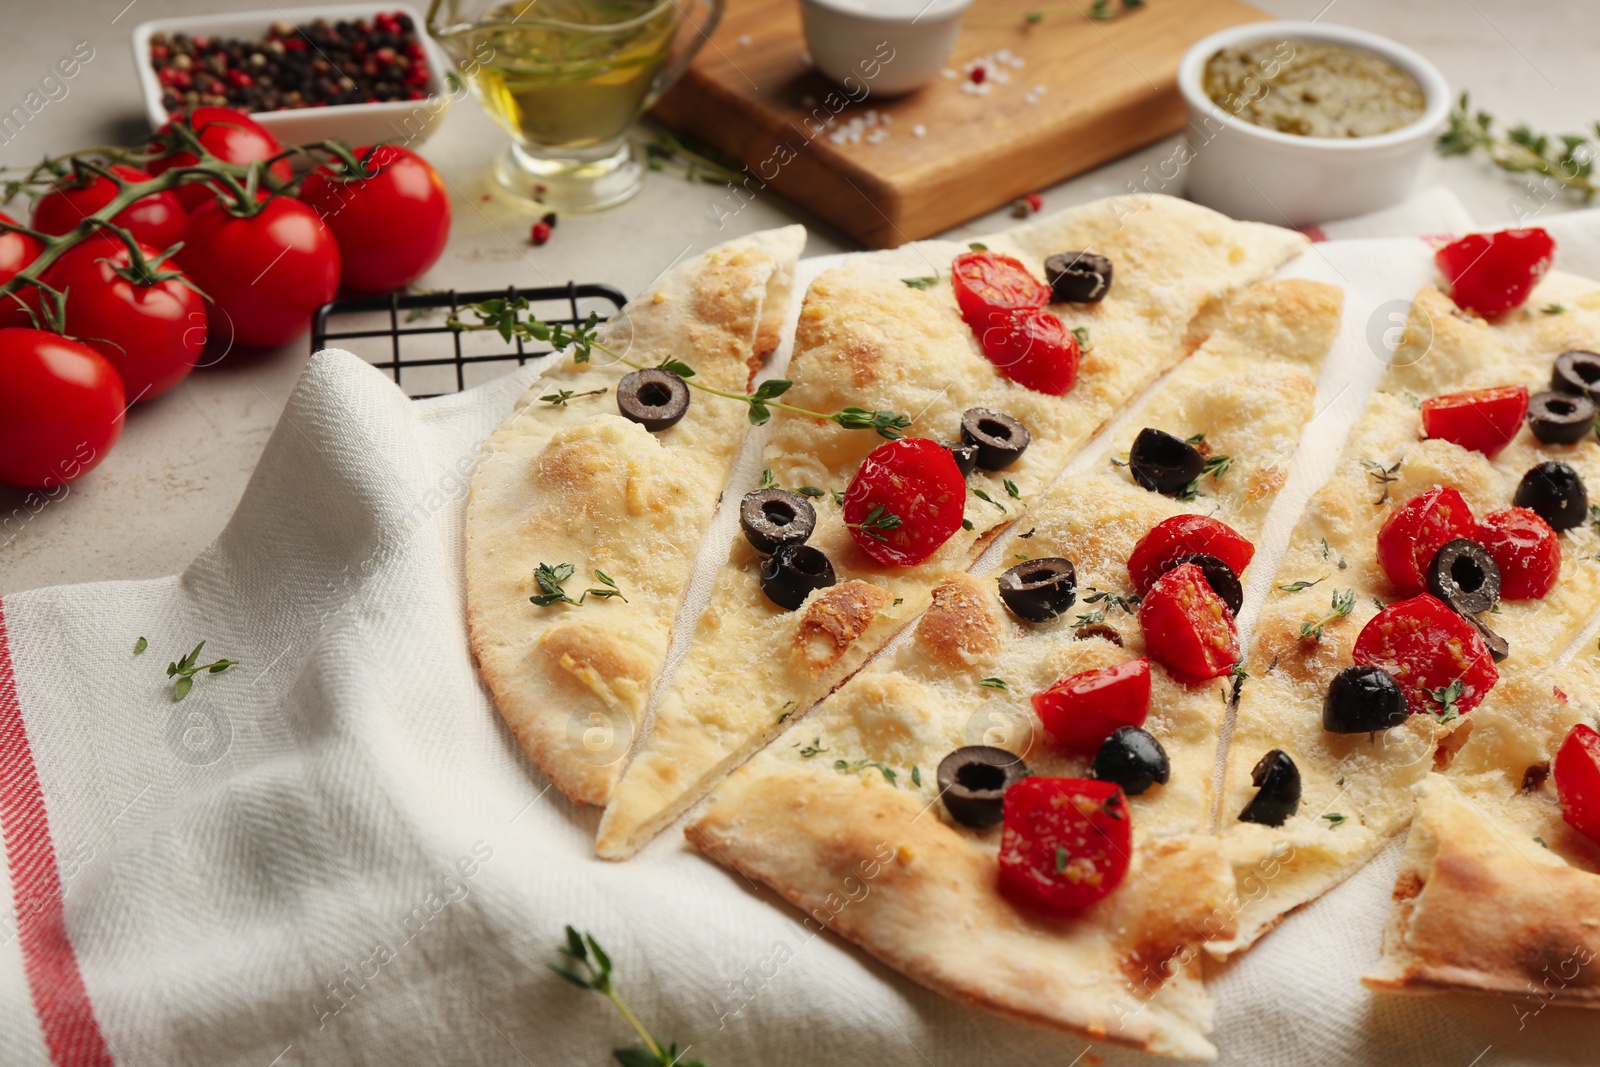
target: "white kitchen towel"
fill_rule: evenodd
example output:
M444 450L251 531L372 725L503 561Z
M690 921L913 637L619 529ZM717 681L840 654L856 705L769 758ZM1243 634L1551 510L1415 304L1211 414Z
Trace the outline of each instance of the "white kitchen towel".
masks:
M633 1037L607 1003L548 972L564 923L592 931L615 959L617 986L648 1025L718 1067L833 1065L1152 1063L1146 1058L975 1012L920 989L832 935L814 935L780 899L693 853L673 830L625 865L598 861L590 849L598 812L568 805L521 755L479 685L465 638L460 558L463 501L475 451L538 370L530 368L465 394L413 403L379 372L344 352L317 355L292 396L227 531L178 578L40 589L4 598L0 617L0 1065L81 1065L524 1064L600 1066ZM1223 1064L1592 1063L1600 1015L1479 998L1403 999L1365 992L1356 980L1375 958L1394 865L1382 861L1289 920L1214 981ZM1308 440L1334 440L1362 405L1359 382L1375 378L1389 309L1429 277L1430 246L1414 239L1323 242L1287 270L1345 283L1350 307ZM1552 220L1564 266L1600 260L1600 216ZM164 668L204 639L200 660L239 659L225 673L201 675L180 704ZM1293 489L1304 496L1323 457L1313 457Z

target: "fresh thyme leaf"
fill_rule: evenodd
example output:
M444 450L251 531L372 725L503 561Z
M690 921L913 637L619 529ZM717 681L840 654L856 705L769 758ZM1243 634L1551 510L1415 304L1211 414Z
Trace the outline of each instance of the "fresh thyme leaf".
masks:
M1177 499L1187 501L1191 501L1202 495L1200 491L1200 480L1197 479L1187 484L1182 490L1177 493Z
M1068 851L1063 845L1055 845L1055 870L1057 874L1064 873L1070 858Z
M1091 335L1088 327L1074 327L1071 332L1074 336L1081 350L1085 352L1089 351L1092 347Z
M848 528L861 530L874 539L884 543L888 539L877 531L897 529L902 523L901 518L895 514L887 512L885 506L880 504L874 507L860 524L847 524Z
M1343 787L1346 781L1345 776L1340 776L1336 782L1336 787Z
M810 498L818 498L827 495L827 491L818 487L808 485L799 487L796 491L801 495Z
M574 398L603 395L607 392L607 387L583 392L576 392L563 388L554 393L544 395L537 398L541 401L549 403L555 406L565 406L569 400Z
M1447 686L1424 691L1438 706L1438 710L1434 713L1440 723L1452 721L1460 716L1457 704L1464 691L1464 685L1460 679L1456 679Z
M1331 612L1315 623L1307 622L1302 624L1299 637L1313 641L1320 641L1326 625L1335 619L1347 616L1353 611L1355 600L1355 590L1351 588L1343 593L1335 592L1331 601Z
M971 531L975 529L973 523L969 520L964 518L962 521L962 528L967 531Z
M193 683L193 675L185 675L180 677L175 681L172 694L174 702L183 700L191 690Z
M1381 490L1381 495L1373 502L1373 506L1380 506L1388 501L1390 494L1390 488L1392 483L1398 480L1396 476L1402 461L1396 461L1391 467L1385 468L1379 463L1364 459L1359 461L1360 465L1368 470L1370 476Z
M777 482L770 468L764 468L760 479L759 486L762 489L773 488L777 486ZM820 489L818 493L820 496Z
M873 768L878 769L885 781L892 786L897 786L897 773L894 769L879 761L864 758L853 761L839 759L834 762L834 769L842 773L856 773L866 769Z
M1562 304L1552 303L1540 309L1542 314L1549 315L1556 315L1564 313L1566 310Z
M968 246L971 251L981 252L985 252L989 250L987 245L980 242L973 241L975 242L969 242Z
M1322 581L1326 580L1326 576L1312 581L1301 580L1288 584L1279 586L1280 590L1288 592L1296 592L1311 588L1318 584Z
M1197 445L1205 441L1206 435L1203 431L1202 433L1197 433L1186 439L1186 443L1193 445Z
M1532 839L1541 846L1547 849L1549 848L1548 844L1544 840L1542 836L1536 835Z
M613 963L592 934L581 934L569 925L566 929L566 944L558 946L558 953L574 965L570 967L547 963L548 968L573 985L599 993L609 999L641 1040L642 1045L613 1049L613 1055L622 1067L708 1067L701 1059L684 1060L675 1041L665 1041L652 1037L622 999L613 983Z
M892 606L898 606L904 602L904 597L898 597L894 599Z
M986 687L1004 690L1009 690L1009 684L1004 679L997 677L987 677L980 680L979 685Z
M1016 484L1011 479L1006 479L1002 482L1008 495L1016 499L1021 499L1020 491Z
M921 276L901 279L904 284L911 288L919 290L925 290L938 283L940 279L938 275L932 275L928 276Z
M1336 828L1339 825L1347 821L1347 817L1341 813L1335 812L1328 812L1321 817L1330 823L1330 829Z
M1446 156L1469 155L1481 151L1495 166L1512 173L1538 173L1550 178L1588 201L1600 188L1593 174L1597 143L1582 134L1548 135L1534 132L1527 124L1514 125L1503 133L1498 130L1496 120L1486 111L1472 112L1468 95L1464 91L1449 118L1448 126L1435 145L1439 153ZM1600 136L1600 124L1594 131Z
M914 786L920 787L922 783L919 766L914 764L911 769L911 780Z
M980 499L994 506L1003 512L1006 510L1004 505L997 502L983 489L974 487L970 491Z
M141 636L135 642L133 650L133 655L138 655L144 652L148 647L148 642L145 637Z
M194 683L194 676L201 673L219 674L240 663L236 660L219 659L207 664L198 664L199 654L207 642L202 640L187 654L174 662L170 662L166 670L166 675L175 679L173 687L173 702L182 701L190 692ZM136 654L143 651L136 642ZM140 638L141 642L147 647L147 642Z
M592 596L603 599L614 597L622 599L624 603L628 602L626 597L622 593L616 582L597 568L594 572L596 579L609 588L599 589L592 588L585 591L583 597Z
M1331 550L1330 545L1325 537L1321 539L1322 553L1322 558L1325 560L1329 559Z
M656 368L686 380L695 377L696 373L689 365L669 355L662 360Z
M835 489L829 491L835 504L842 506L844 499L844 492L840 490Z
M566 603L576 605L581 602L570 598L562 588L562 584L574 574L574 566L567 563L558 564L553 567L541 562L537 565L534 576L536 584L540 590L539 594L530 597L530 601L538 606L548 606L558 603Z
M1211 474L1214 480L1220 481L1222 477L1231 467L1233 460L1232 456L1221 454L1210 456L1205 460L1202 472L1202 477L1207 473Z
M1030 539L1036 532L1036 528L1031 528L1028 532L1018 535L1018 539Z
M821 745L820 738L814 738L811 743L801 748L799 755L803 758L811 758L820 753L827 751L826 747Z

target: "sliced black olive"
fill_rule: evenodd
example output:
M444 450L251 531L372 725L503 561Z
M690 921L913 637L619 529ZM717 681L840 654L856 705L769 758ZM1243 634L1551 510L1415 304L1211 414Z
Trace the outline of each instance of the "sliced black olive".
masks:
M1559 392L1585 396L1592 400L1600 401L1600 354L1584 350L1571 350L1563 353L1556 359L1552 375L1552 389Z
M777 488L754 490L743 497L740 508L740 524L747 539L758 552L769 553L786 544L804 544L815 529L816 516L813 506L800 494Z
M1495 662L1502 662L1509 656L1509 643L1504 637L1491 629L1479 616L1463 611L1452 602L1451 606L1470 624L1478 631Z
M1227 605L1235 616L1241 611L1243 592L1239 578L1226 563L1219 558L1206 553L1191 553L1176 557L1163 568L1163 572L1183 564L1191 563L1200 567L1209 586Z
M1280 749L1273 749L1264 755L1252 770L1252 782L1259 790L1239 815L1238 820L1272 826L1280 826L1297 811L1301 795L1301 778L1298 769L1291 758Z
M1323 726L1328 732L1344 734L1367 733L1390 729L1406 722L1408 712L1403 692L1395 678L1382 668L1374 666L1352 666L1340 671L1331 682L1323 705Z
M689 388L682 378L661 369L651 368L632 372L622 378L616 389L617 405L622 416L643 426L651 432L664 430L676 424L686 413L690 400Z
M973 408L963 413L961 424L961 439L964 444L977 446L976 465L986 470L1001 470L1016 462L1031 443L1031 434L1021 422L1008 415L981 408Z
M1586 520L1588 511L1588 495L1583 482L1575 470L1567 464L1559 461L1546 461L1529 470L1522 478L1513 499L1514 505L1532 510L1558 532L1576 527Z
M1043 622L1060 615L1074 604L1076 597L1076 579L1074 565L1063 557L1046 557L1024 561L1008 569L998 579L999 592L1003 600L1014 613L1025 620Z
M790 610L797 610L813 590L830 587L836 583L835 572L827 556L819 550L809 545L781 545L761 565L759 581L763 592L773 603Z
M1124 726L1115 730L1101 745L1092 763L1091 778L1118 783L1127 795L1141 795L1154 784L1166 784L1170 775L1170 764L1166 753L1157 739L1143 729L1132 726Z
M1483 546L1467 538L1456 538L1439 547L1429 565L1426 578L1429 591L1464 615L1490 610L1500 599L1501 573L1496 563Z
M1106 295L1112 282L1113 268L1112 261L1103 256L1088 252L1065 252L1051 255L1045 261L1045 275L1055 302L1097 303Z
M979 449L977 445L959 442L945 442L944 446L952 455L963 478L970 477L977 465Z
M1146 427L1136 437L1130 455L1129 468L1136 482L1146 489L1168 495L1177 495L1201 475L1205 462L1199 451L1190 443L1162 430Z
M1585 438L1593 427L1598 412L1595 401L1584 395L1559 392L1543 392L1530 397L1528 417L1531 432L1540 441L1547 444L1573 444Z
M1004 792L1030 774L1026 765L1015 753L993 746L966 746L953 751L942 760L937 771L937 780L942 800L953 819L963 825L979 829L994 826L1002 820Z

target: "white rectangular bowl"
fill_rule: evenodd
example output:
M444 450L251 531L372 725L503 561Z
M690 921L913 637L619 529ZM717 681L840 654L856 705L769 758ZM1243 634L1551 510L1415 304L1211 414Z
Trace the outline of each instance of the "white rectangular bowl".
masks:
M157 33L264 40L271 24L283 20L301 26L319 18L334 21L368 20L382 12L399 12L411 16L429 60L429 79L425 88L428 99L254 112L251 117L285 145L304 144L336 137L356 146L392 139L414 146L427 138L442 116L449 98L445 89L444 72L451 68L447 59L425 31L423 15L405 3L392 2L265 10L229 15L207 15L147 21L134 27L132 45L148 118L153 132L168 120L157 73L150 61L150 37Z

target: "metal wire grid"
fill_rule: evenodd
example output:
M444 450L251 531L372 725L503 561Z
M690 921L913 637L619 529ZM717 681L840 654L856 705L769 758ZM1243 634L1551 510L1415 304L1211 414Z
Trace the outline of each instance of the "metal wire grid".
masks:
M447 310L453 316L462 307L492 299L524 297L529 303L529 312L548 322L576 326L585 321L590 310L598 312L603 320L622 308L626 296L611 285L569 282L565 285L523 289L508 285L504 290L456 291L403 295L396 293L373 297L335 300L318 308L313 320L312 352L320 350L335 342L388 338L388 358L375 357L369 350L357 353L387 373L415 400L443 393L410 393L403 373L431 368L453 368L456 392L467 388L468 367L498 363L524 365L527 360L552 354L548 346L527 346L519 336L510 350L471 353L463 351L463 336L500 338L492 333L466 335L440 323L419 320L418 313ZM449 355L433 355L442 346L427 344L421 356L402 344L402 338L444 334L450 337ZM330 319L387 314L387 326L337 330L330 328ZM437 373L423 376L438 382Z

